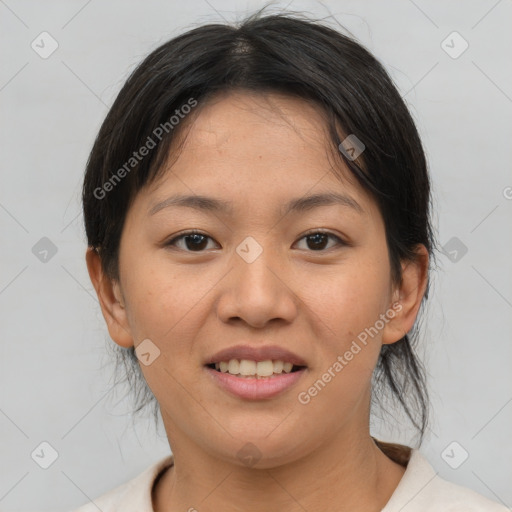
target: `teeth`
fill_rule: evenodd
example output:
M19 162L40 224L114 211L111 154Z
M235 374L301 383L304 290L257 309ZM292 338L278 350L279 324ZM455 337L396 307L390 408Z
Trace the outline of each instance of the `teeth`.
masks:
M292 362L285 362L281 360L267 360L258 362L251 360L240 360L232 359L229 361L223 361L215 363L215 369L223 373L229 373L233 375L239 375L243 377L255 376L260 377L268 377L274 374L290 373L293 367Z
M228 368L228 372L231 374L237 375L239 373L240 363L238 360L233 359L229 361Z
M283 371L284 367L284 362L279 360L275 361L273 361L273 369L274 373L280 373Z
M239 372L242 376L246 376L253 375L257 374L257 364L255 361L245 360L241 360L239 364L239 369L238 374ZM231 367L229 367L230 372L231 374ZM230 360L230 364L231 366L231 362Z
M271 376L274 372L274 366L272 361L270 360L265 360L267 361L262 361L257 363L256 368L256 374L259 376Z

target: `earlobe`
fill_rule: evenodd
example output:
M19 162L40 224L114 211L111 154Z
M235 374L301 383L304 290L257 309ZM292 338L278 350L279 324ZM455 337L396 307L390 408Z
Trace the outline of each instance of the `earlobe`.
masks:
M394 295L394 302L400 304L400 308L394 308L395 314L386 325L383 331L382 340L382 344L392 344L404 337L413 327L415 321L425 292L428 280L428 269L429 257L427 249L423 244L418 244L416 251L416 256L414 260L402 263L402 279L400 285L396 289Z
M123 347L127 348L134 345L129 325L126 311L119 283L110 279L104 274L99 254L90 246L86 253L86 261L89 274L92 283L96 291L102 312L108 327L109 333L114 342Z

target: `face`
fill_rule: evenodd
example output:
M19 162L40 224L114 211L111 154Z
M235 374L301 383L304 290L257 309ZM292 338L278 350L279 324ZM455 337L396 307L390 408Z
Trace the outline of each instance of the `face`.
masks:
M337 439L368 429L371 376L382 344L400 339L399 309L392 307L399 295L392 282L383 221L375 203L330 154L322 117L310 103L274 94L265 96L239 92L221 96L204 107L191 125L180 156L171 163L157 182L139 192L127 215L120 246L120 278L112 290L123 306L114 314L124 334L110 323L111 336L122 346L142 346L146 364L141 365L145 377L159 403L171 446L186 442L216 457L238 463L240 449L250 442L256 446L263 467L297 459ZM276 346L296 355L306 368L275 378L277 389L261 386L251 377L241 384L242 377L231 377L206 366L218 351L237 346L259 349ZM169 197L206 196L225 205L214 209L215 202L171 202ZM338 194L338 200L304 200L316 194ZM292 356L275 353L266 359L287 361ZM186 236L191 229L199 234Z

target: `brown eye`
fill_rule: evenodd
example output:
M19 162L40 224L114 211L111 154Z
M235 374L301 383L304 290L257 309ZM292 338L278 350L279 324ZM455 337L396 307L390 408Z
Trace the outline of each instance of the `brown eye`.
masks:
M202 252L206 248L208 244L208 240L212 240L211 237L199 232L191 231L192 232L183 233L177 237L174 238L167 243L166 242L166 246L175 246L185 251L190 252ZM178 242L184 242L179 246Z
M305 235L301 240L306 240L307 249L314 251L321 251L332 248L334 246L327 247L329 239L337 241L333 246L340 245L347 245L339 237L330 233L321 231L317 231L315 232L311 232Z

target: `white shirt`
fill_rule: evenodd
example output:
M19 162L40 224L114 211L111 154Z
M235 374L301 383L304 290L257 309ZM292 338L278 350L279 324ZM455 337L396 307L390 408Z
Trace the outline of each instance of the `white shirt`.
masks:
M392 496L381 512L509 512L508 508L490 500L471 490L449 482L439 477L433 468L419 451L412 448L406 470ZM153 464L133 479L117 487L91 502L72 512L98 512L99 508L103 512L154 512L151 495L154 482L160 473L173 464L173 456L170 455Z

